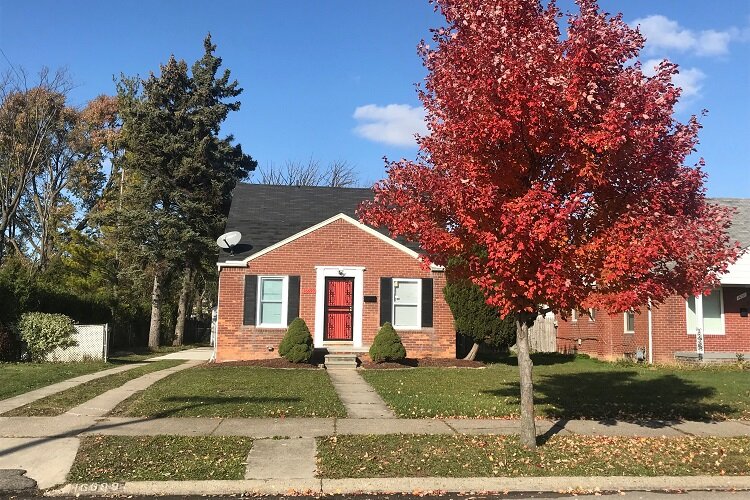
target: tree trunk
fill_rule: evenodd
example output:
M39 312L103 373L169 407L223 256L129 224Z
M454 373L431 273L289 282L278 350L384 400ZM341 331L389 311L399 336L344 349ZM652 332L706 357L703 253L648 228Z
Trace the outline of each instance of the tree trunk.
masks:
M478 352L478 351L480 344L475 342L469 352L463 359L466 360L474 361Z
M149 332L148 347L153 349L159 347L160 339L160 325L162 294L162 273L158 270L154 276L154 280L152 293L151 310L151 318Z
M527 313L521 313L518 318L517 323L517 339L518 363L520 379L521 413L521 432L520 436L521 444L529 448L536 448L536 432L534 416L533 386L532 375L533 364L530 357L529 340L529 327L533 320Z
M192 268L188 265L186 265L183 275L183 281L179 299L178 310L174 334L173 345L177 346L181 346L183 343L186 319L189 307L189 301L192 289L194 272Z

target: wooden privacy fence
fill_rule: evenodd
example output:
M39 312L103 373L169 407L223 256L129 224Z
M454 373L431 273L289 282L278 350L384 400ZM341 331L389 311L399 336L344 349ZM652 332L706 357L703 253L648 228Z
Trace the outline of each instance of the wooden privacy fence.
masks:
M540 316L537 317L533 326L529 331L529 341L531 352L557 352L556 337L556 332L555 319L553 315Z

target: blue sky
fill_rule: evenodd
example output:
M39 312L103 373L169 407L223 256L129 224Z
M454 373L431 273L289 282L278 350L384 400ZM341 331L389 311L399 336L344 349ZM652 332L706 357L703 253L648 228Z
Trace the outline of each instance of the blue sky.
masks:
M290 0L197 2L169 0L135 2L0 0L0 47L9 61L33 73L43 66L68 68L77 86L72 93L72 101L80 105L100 93L114 93L113 75L146 75L173 54L190 62L201 56L203 36L210 30L226 65L245 90L242 109L228 120L225 127L261 165L313 158L323 163L343 159L356 166L363 181L371 182L384 176L383 156L412 158L417 154L411 136L423 126L414 84L425 76L415 47L441 20L426 0ZM677 116L682 119L707 108L699 152L707 161L709 196L750 197L750 3L746 0L723 0L718 4L701 0L600 0L603 8L611 12L622 11L627 22L639 20L649 39L642 61L668 58L683 66L679 82L687 89ZM571 7L571 0L559 0L563 9ZM0 69L9 63L0 57Z

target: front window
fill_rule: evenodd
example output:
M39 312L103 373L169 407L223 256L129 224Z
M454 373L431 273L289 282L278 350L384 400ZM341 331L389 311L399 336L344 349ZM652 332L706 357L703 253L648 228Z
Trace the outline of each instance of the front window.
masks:
M285 297L286 281L286 277L261 277L259 281L259 326L274 327L285 327L286 323L285 319L286 307Z
M634 333L635 329L635 314L632 310L625 313L625 322L624 329L625 333Z
M408 329L421 329L421 280L417 279L393 279L393 326L397 328Z
M688 334L695 334L698 328L702 328L705 335L724 335L723 312L723 302L721 289L717 289L712 291L710 295L702 295L695 297L689 297L687 300L687 330Z

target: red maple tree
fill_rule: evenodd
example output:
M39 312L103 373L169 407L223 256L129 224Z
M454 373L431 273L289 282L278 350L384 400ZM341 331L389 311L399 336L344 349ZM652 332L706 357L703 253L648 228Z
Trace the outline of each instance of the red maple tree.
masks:
M579 306L618 312L661 301L673 294L697 294L710 288L739 253L726 234L731 213L705 200L703 162L686 166L686 159L695 149L700 125L695 115L682 124L672 116L681 91L672 82L678 66L664 60L649 78L635 61L645 38L620 17L601 12L595 0L577 0L579 11L567 14L567 33L563 37L559 23L563 15L552 1L545 6L538 0L434 0L434 5L445 17L448 26L433 31L435 48L422 42L418 48L429 74L418 94L426 110L429 135L417 139L421 150L416 161L403 160L387 164L387 178L374 185L375 200L360 207L361 219L421 244L426 261L445 265L452 256L465 263L465 270L502 314L518 315L517 340L521 381L522 442L535 447L528 328L539 313L548 310L563 313Z

